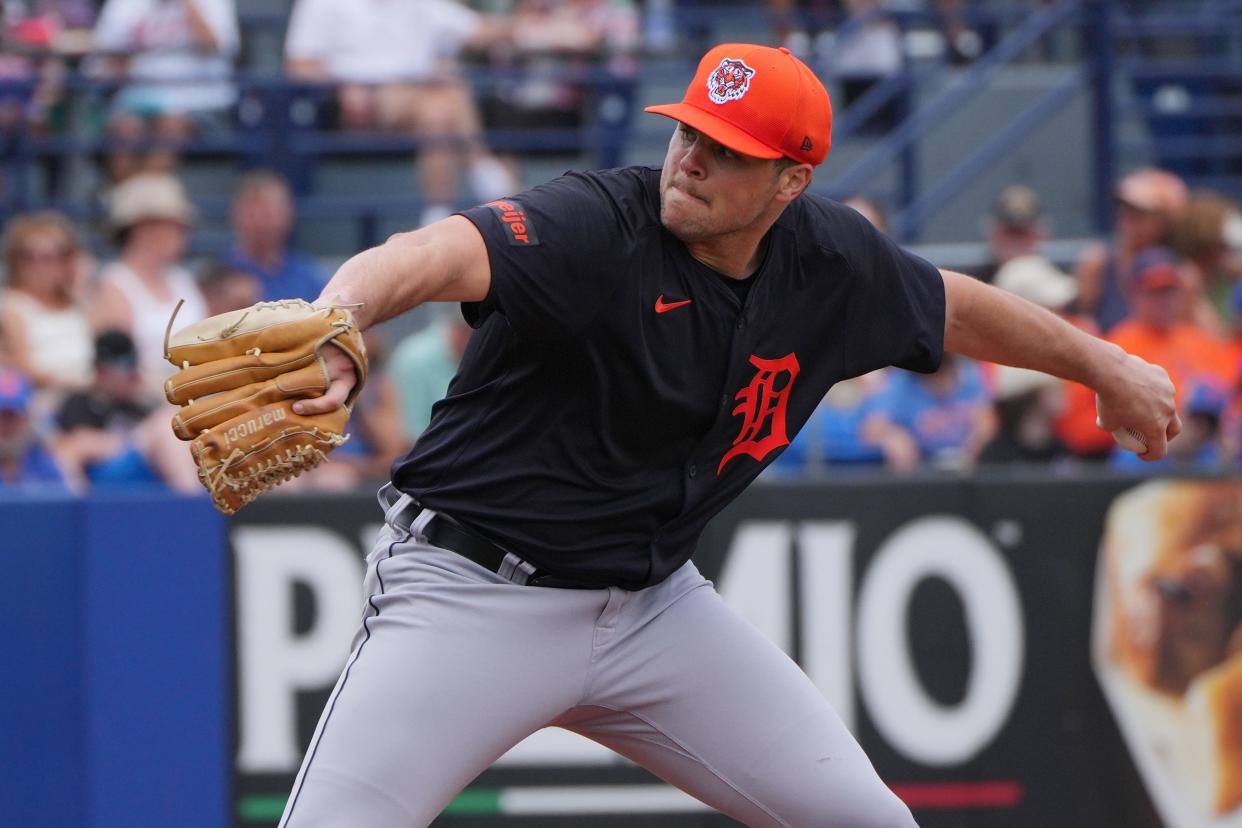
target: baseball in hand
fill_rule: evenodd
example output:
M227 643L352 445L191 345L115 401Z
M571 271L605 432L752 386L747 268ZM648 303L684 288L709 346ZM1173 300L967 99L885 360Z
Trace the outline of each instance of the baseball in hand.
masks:
M1145 454L1148 450L1148 445L1142 433L1130 427L1120 427L1110 431L1116 443L1123 448L1138 454ZM1096 422L1097 426L1103 428L1102 422L1099 416L1100 398L1096 395L1097 418Z
M1119 446L1137 454L1143 454L1147 452L1148 446L1145 439L1141 433L1129 427L1125 427L1112 430L1112 435Z

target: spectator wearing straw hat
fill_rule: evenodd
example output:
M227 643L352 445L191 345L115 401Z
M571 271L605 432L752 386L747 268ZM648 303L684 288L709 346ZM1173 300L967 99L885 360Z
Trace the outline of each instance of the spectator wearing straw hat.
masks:
M141 174L124 182L113 191L110 208L110 221L121 255L102 269L93 309L93 320L96 331L115 329L128 333L137 345L139 369L149 396L163 399L162 382L171 369L163 360L163 339L168 321L179 300L185 300L177 321L184 325L206 317L206 303L192 275L181 263L187 249L189 231L196 214L177 178L162 174Z

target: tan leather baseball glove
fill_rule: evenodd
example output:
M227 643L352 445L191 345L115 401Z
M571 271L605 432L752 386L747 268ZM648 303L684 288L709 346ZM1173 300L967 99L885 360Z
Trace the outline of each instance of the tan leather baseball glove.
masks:
M199 476L218 510L230 515L266 491L325 461L329 452L346 441L345 428L354 403L367 377L367 357L362 337L348 306L316 308L301 299L259 303L244 309L214 316L186 327L165 339L165 357L179 370L165 382L167 400L182 407L172 420L173 432L190 443ZM324 414L302 416L291 409L296 400L323 395L329 387L328 371L321 351L330 344L339 346L354 363L358 378L343 407Z

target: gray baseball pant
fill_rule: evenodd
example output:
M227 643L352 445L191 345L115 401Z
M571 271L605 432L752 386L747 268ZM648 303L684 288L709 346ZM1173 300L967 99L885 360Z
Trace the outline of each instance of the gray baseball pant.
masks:
M365 613L348 660L321 717L280 822L281 828L409 828L428 825L469 782L525 737L545 726L558 726L586 736L628 758L723 813L750 826L797 828L905 828L916 825L908 809L880 780L866 756L817 688L785 654L726 606L708 581L688 562L660 584L635 592L617 588L574 590L517 585L455 553L427 544L420 531L433 513L424 510L407 530L387 522L367 560Z

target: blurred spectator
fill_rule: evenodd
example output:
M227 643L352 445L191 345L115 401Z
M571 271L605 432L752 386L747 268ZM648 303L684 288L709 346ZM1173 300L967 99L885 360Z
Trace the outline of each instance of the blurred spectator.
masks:
M184 494L204 494L188 445L175 437L170 427L171 409L164 401L150 406L145 395L134 341L123 331L102 331L95 339L95 374L92 386L86 391L70 397L56 417L56 447L72 483L78 488L167 487Z
M1036 255L1040 245L1046 237L1048 230L1037 193L1027 186L1014 184L1006 187L999 193L990 215L986 220L986 230L991 260L975 272L975 276L984 282L993 283L998 270L1009 261L1020 257Z
M900 28L882 0L844 0L848 15L837 30L835 41L830 50L817 49L820 59L828 66L830 74L840 82L844 110L868 93L870 89L901 70L903 61ZM898 123L902 115L900 98L892 98L857 128L858 134L877 134L887 132Z
M889 228L886 213L879 201L872 197L860 193L845 199L842 203L857 211L875 227L883 233L887 233Z
M66 392L83 388L89 383L91 371L91 329L80 295L82 249L72 225L61 215L49 212L19 216L10 221L4 235L4 259L7 272L7 287L0 295L0 333L11 363L32 380L38 391L36 417L51 413Z
M983 464L1014 463L1049 463L1067 457L1070 452L1057 436L1057 422L1063 410L1065 398L1063 385L1059 379L1040 372L1000 365L996 374L995 391L998 432L980 453L979 462Z
M229 261L234 268L251 274L260 281L261 300L268 301L290 298L300 298L310 301L316 300L327 278L312 258L291 249L290 242L296 219L294 202L288 183L278 173L260 170L243 176L237 187L229 215L234 239Z
M638 12L632 0L517 0L513 5L511 38L493 45L491 52L491 75L497 82L482 98L483 118L489 129L512 130L570 129L575 146L590 106L596 104L605 134L601 138L613 150L600 160L601 167L617 166L633 102L633 89L637 66L634 56L640 40ZM564 141L550 140L546 152L554 155L576 147L567 147ZM541 154L540 141L522 150L523 154Z
M206 304L206 316L212 316L250 306L262 300L260 292L262 288L260 280L250 273L223 262L211 262L204 268L198 281L198 285Z
M1186 264L1186 273L1192 297L1186 320L1221 336L1228 336L1235 316L1232 304L1232 292L1242 275L1242 216L1235 202L1217 193L1199 192L1192 195L1184 213L1174 225L1171 238L1173 248Z
M1078 296L1077 282L1042 256L1028 255L1012 259L998 270L995 277L995 286L1015 294L1057 314L1080 329L1098 337L1099 331L1091 318L1068 312ZM1095 392L1081 384L1067 381L1057 381L1061 384L1063 405L1056 423L1056 436L1077 457L1096 460L1104 459L1110 454L1115 444L1111 436L1096 425Z
M94 340L94 377L90 387L67 397L55 418L57 430L56 447L70 472L84 483L123 482L154 482L159 479L133 444L133 433L152 408L144 401L136 351L131 337L122 331L108 330L100 333Z
M61 56L80 53L86 44L82 34L94 24L94 4L85 0L7 0L0 4L0 82L17 82L0 92L0 134L19 125L38 130L46 129L57 115L55 111L63 96L63 82L66 69Z
M163 381L174 369L163 359L163 341L168 323L178 302L184 300L176 321L177 328L205 318L207 305L192 275L180 263L187 250L189 228L196 214L179 181L172 176L147 173L129 179L116 187L111 199L110 222L120 249L119 258L103 267L92 310L95 330L119 329L131 335L137 347L139 367L147 393L154 399L163 399Z
M944 52L948 62L955 65L966 65L978 58L984 50L984 40L971 25L968 18L969 9L966 0L933 0L932 5L944 42Z
M133 81L122 88L113 101L108 133L115 143L107 163L111 182L116 183L142 171L169 172L175 164L177 148L198 130L219 128L238 95L231 78L232 60L240 45L234 0L105 0L94 33L95 48L108 55L99 65L106 75Z
M399 0L395 2L340 2L336 0L298 0L294 3L285 46L286 68L290 76L306 81L339 83L337 96L342 124L345 128L407 131L425 142L418 151L419 182L426 205L421 219L424 225L449 215L457 203L457 172L464 166L476 198L485 201L515 192L517 181L504 165L485 150L477 109L470 88L457 74L455 57L466 42L482 45L498 40L505 33L503 25L450 0Z
M813 61L816 56L831 51L832 30L840 21L842 14L839 0L768 0L767 4L776 43L789 49L794 54L805 61Z
M947 352L940 369L931 375L901 371L891 372L884 388L877 396L874 407L862 425L863 440L880 446L887 465L895 470L907 472L923 462L945 468L971 468L975 463L979 453L996 433L996 418L978 363Z
M1133 354L1165 368L1178 390L1181 403L1186 403L1188 390L1197 382L1212 381L1228 387L1233 383L1236 367L1230 364L1229 352L1224 342L1193 325L1182 321L1188 294L1184 275L1176 258L1168 248L1150 248L1139 253L1133 261L1133 275L1128 279L1133 286L1133 314L1107 334L1107 338Z
M29 411L34 389L26 377L14 369L0 367L0 491L15 488L48 488L62 490L67 488L67 482L58 462L36 432Z
M433 405L445 397L450 383L454 377L473 331L458 314L445 313L422 330L410 335L400 342L394 351L387 371L397 391L401 421L407 441L412 442L425 430L430 422Z
M1152 168L1144 168L1128 175L1118 183L1116 191L1116 216L1113 240L1106 245L1095 245L1084 251L1077 265L1076 273L1079 283L1079 309L1094 319L1102 331L1106 332L1128 315L1131 292L1126 276L1133 271L1133 259L1140 251L1153 246L1168 245L1173 226L1184 211L1189 198L1185 185L1180 178L1169 172Z
M878 465L884 463L884 455L879 446L867 442L862 435L863 424L874 405L877 393L883 387L885 372L880 371L839 382L832 386L806 424L770 467L774 473L814 473L828 465Z

